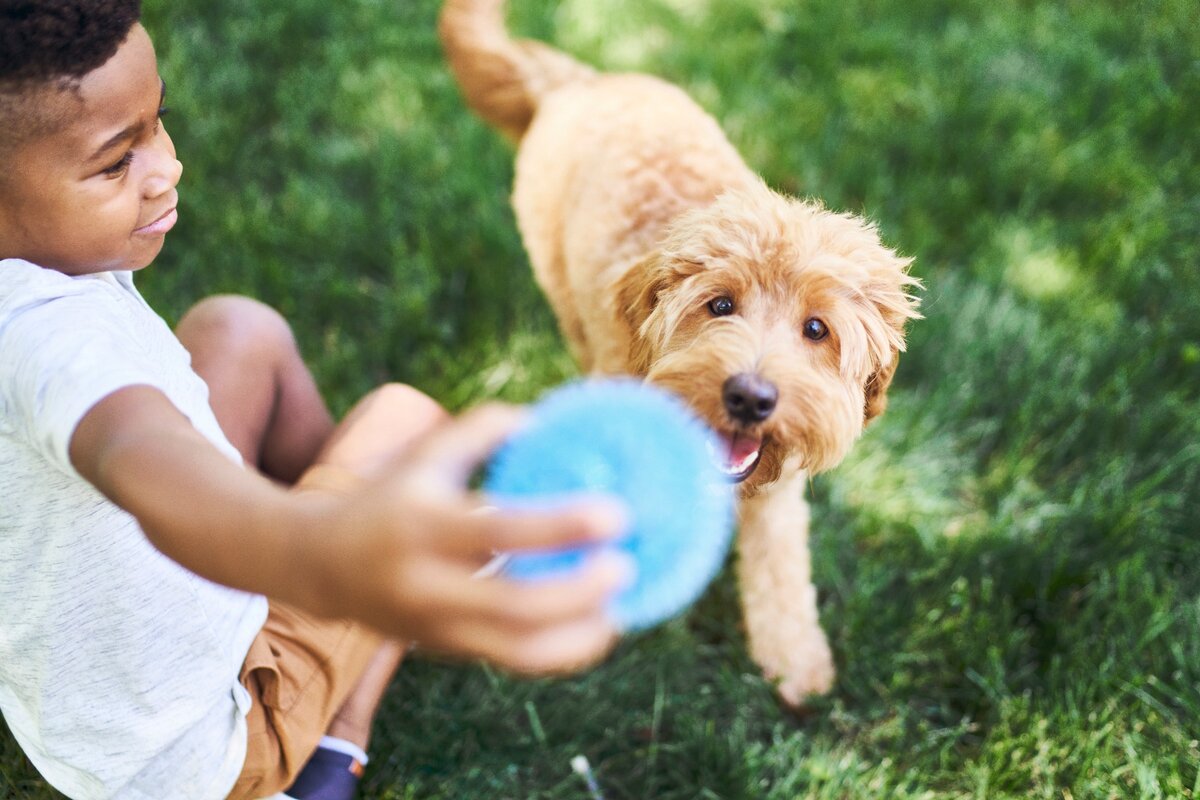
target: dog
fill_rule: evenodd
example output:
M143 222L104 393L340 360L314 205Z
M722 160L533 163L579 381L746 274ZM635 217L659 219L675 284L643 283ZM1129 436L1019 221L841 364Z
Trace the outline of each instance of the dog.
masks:
M649 75L602 73L545 44L511 38L504 23L504 0L447 0L439 17L439 33L450 67L471 109L517 144L512 200L521 235L536 277L582 370L596 374L638 376L680 396L719 435L723 452L715 454L728 477L739 484L736 572L749 653L788 707L830 690L836 672L819 617L808 546L809 511L803 492L809 476L839 464L868 422L883 412L909 320L919 318L910 261L882 244L874 226L859 218L773 192L743 161L715 121L678 87Z

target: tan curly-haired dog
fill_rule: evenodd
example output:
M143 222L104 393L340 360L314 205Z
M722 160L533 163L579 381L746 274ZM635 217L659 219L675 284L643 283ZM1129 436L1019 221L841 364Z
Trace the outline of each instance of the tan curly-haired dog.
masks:
M808 547L807 476L838 464L869 420L883 411L908 320L917 317L908 262L883 245L873 227L859 218L774 193L747 167L714 121L679 88L647 75L599 73L544 44L510 39L504 27L504 0L448 0L441 15L440 32L451 66L471 108L518 143L513 201L523 240L537 277L582 368L599 373L637 375L677 393L724 438L723 467L741 485L738 575L750 653L790 706L829 689L835 673L831 653L819 622Z

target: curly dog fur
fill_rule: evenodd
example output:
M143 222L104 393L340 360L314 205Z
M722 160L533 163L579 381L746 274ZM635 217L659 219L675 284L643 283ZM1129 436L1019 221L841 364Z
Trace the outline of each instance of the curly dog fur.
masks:
M773 192L747 167L714 120L678 88L648 75L600 73L545 45L510 38L504 27L504 0L447 0L439 30L453 71L471 108L518 144L513 204L532 267L583 370L639 376L676 392L724 438L723 466L740 484L737 572L750 653L790 706L831 688L834 663L819 621L808 547L808 509L803 493L808 475L837 465L872 418L883 412L908 320L918 317L908 260L882 244L874 227L857 217Z

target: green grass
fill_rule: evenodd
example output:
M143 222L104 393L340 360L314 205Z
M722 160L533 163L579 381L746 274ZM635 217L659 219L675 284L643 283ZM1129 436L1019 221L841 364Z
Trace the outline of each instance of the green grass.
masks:
M383 710L363 796L384 799L587 798L568 760L586 753L609 800L751 798L1179 798L1200 796L1200 67L1200 12L1194 0L808 0L515 0L514 25L608 68L649 70L682 84L719 117L749 162L775 186L873 217L926 283L924 319L914 325L889 409L839 469L814 481L814 573L841 676L834 692L800 719L782 712L746 657L729 573L683 618L624 643L601 668L573 680L522 682L480 668L414 659L401 672ZM258 296L286 312L331 403L339 411L378 381L414 382L454 409L494 396L522 402L575 373L527 267L507 202L512 154L500 139L467 114L439 57L433 0L259 3L242 0L176 0L146 9L169 87L170 127L185 163L181 224L140 286L171 321L203 294L229 290ZM53 798L6 734L0 737L0 797Z

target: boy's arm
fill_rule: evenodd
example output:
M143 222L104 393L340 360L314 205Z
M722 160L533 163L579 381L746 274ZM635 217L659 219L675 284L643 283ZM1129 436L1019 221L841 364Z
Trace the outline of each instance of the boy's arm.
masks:
M199 575L228 586L273 596L319 612L321 595L309 596L318 566L337 554L326 552L320 541L309 534L327 498L291 493L249 469L242 468L216 449L159 390L145 386L131 386L108 395L87 413L76 428L69 447L71 461L80 474L108 498L135 517L152 543L168 556Z
M326 617L355 617L396 639L420 642L431 650L482 658L518 672L541 673L576 669L595 660L611 646L613 631L604 611L609 595L628 578L630 564L611 556L595 556L575 575L533 584L472 577L480 564L496 551L561 547L611 539L623 530L623 519L611 506L581 503L545 512L478 514L466 500L462 487L473 468L512 428L513 418L499 409L479 409L442 428L412 448L411 458L349 497L316 490L289 491L224 457L159 390L133 385L105 397L82 418L70 442L70 460L83 477L136 518L154 546L193 572L221 584L264 594Z

